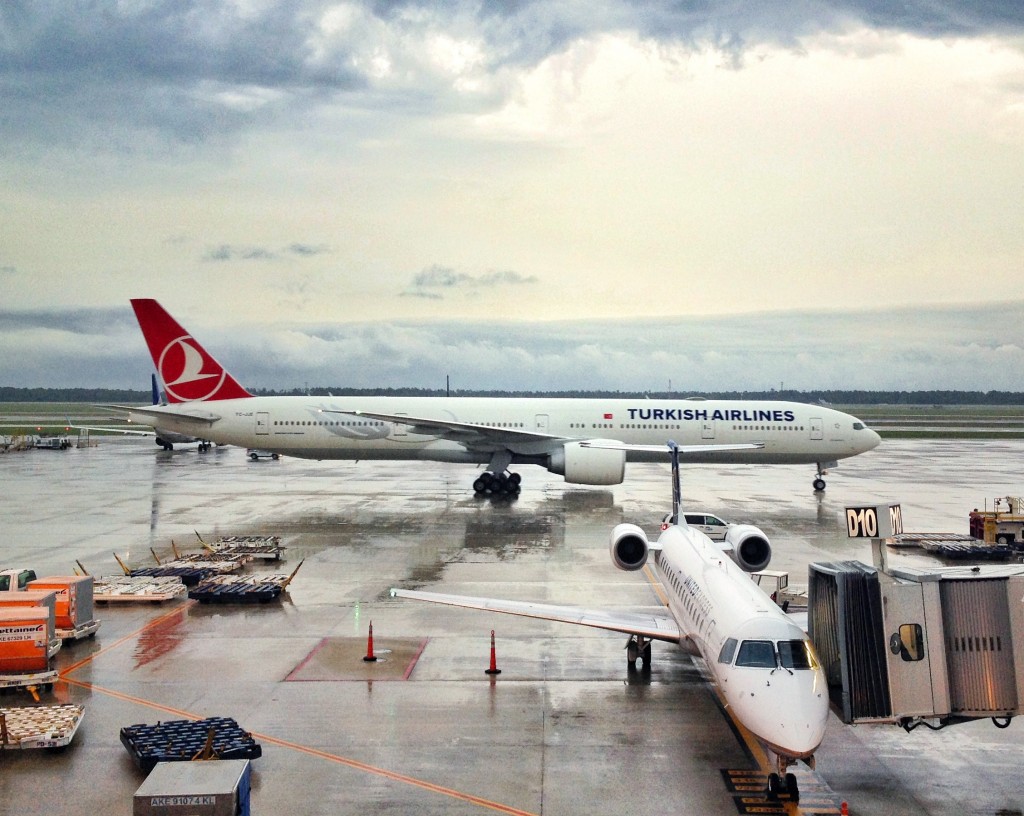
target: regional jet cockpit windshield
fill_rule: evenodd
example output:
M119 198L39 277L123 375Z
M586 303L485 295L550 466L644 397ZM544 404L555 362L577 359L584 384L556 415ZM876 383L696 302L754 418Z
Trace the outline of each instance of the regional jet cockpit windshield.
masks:
M724 644L719 657L720 663L732 663L735 654L735 666L750 668L766 668L771 669L780 668L803 670L817 669L817 663L809 642L805 640L786 640L782 641L760 640L745 640L739 643L731 637Z

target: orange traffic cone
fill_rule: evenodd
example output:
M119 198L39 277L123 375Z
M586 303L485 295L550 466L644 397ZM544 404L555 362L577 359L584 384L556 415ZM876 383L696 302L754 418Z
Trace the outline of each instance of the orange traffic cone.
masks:
M369 625L369 629L367 649L367 654L363 657L363 661L368 662L373 662L378 659L374 654L372 620Z
M496 675L501 673L501 670L497 668L496 661L495 636L494 630L491 630L490 636L491 640L490 647L490 664L489 668L485 670L485 674L492 675Z

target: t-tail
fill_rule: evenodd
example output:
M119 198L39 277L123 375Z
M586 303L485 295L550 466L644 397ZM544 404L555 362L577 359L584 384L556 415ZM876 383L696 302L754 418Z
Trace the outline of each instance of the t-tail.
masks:
M132 299L131 302L159 376L164 385L164 393L169 403L234 399L252 396L184 329L154 299Z

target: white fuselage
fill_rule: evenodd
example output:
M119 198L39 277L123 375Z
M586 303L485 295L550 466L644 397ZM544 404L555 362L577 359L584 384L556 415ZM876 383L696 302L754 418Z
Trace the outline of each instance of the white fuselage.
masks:
M224 444L265 449L286 455L314 459L386 459L487 463L496 449L508 449L514 463L540 463L567 440L603 439L642 445L664 445L670 438L681 445L700 444L761 443L762 449L702 452L687 455L690 462L799 464L825 463L865 452L877 446L880 437L850 415L832 409L800 403L773 401L414 397L253 397L209 402L178 403L131 415L134 421ZM509 432L502 440L462 441L457 433L413 431L409 426L355 415L360 411L470 424ZM627 461L664 461L664 453L628 451ZM202 428L177 414L209 417L213 422Z
M669 598L669 608L696 653L702 656L736 718L773 752L795 760L812 755L824 737L829 707L826 678L806 635L724 552L703 534L684 525L669 527L659 538L660 549L654 552L655 564ZM787 659L794 649L799 653L795 662Z

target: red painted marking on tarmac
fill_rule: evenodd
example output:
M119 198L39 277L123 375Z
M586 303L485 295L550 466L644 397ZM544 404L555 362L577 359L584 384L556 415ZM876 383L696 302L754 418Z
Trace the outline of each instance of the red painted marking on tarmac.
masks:
M292 682L294 675L302 670L313 658L317 654L323 649L330 639L325 637L314 647L300 663L296 665L290 673L285 677L285 682Z
M146 632L161 625L166 621L177 615L181 615L196 602L188 599L184 604L153 619L136 631L128 634L59 672L62 678L67 679L67 676L93 661L98 657L105 654L132 639L140 637Z
M418 650L411 660L403 676L402 680L408 680L424 650L427 644L429 639L423 639Z

